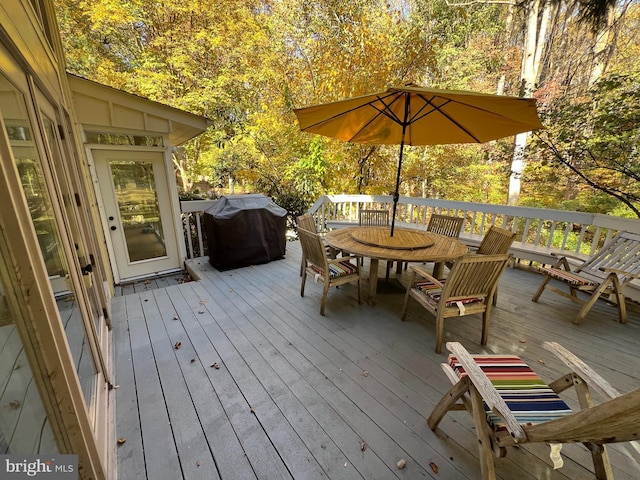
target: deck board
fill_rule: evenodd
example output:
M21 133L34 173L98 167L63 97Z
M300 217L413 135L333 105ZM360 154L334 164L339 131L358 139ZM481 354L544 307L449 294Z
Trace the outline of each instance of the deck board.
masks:
M139 422L141 427L142 441L146 472L148 478L180 478L182 474L179 463L170 419L168 415L166 401L160 381L156 360L150 340L148 326L145 319L140 296L128 295L125 299L127 311L129 334L131 345L132 361L134 366L135 384L139 409ZM130 388L130 385L120 385L120 388Z
M287 258L262 265L220 272L203 259L194 260L202 280L184 283L170 279L123 293L113 301L116 356L117 410L117 436L126 436L128 441L119 447L119 478L165 479L236 478L356 479L365 478L479 478L477 442L470 416L462 412L448 414L435 433L426 426L426 417L450 385L438 366L447 356L434 353L434 321L414 302L404 323L399 320L404 295L379 292L376 305L358 304L354 285L345 285L328 293L326 317L319 316L321 286L308 281L304 297L300 297L300 253L297 241L287 245ZM630 308L628 325L619 325L615 308L599 301L581 326L570 323L579 306L547 291L537 304L530 300L542 277L519 269L508 269L501 283L487 347L480 346L480 316L446 320L445 340L461 341L472 353L493 352L521 354L548 381L567 371L541 344L545 340L556 340L581 357L622 392L640 386L640 318L637 307ZM506 458L496 460L499 478L544 479L592 478L590 454L578 445L563 447L564 468L553 470L546 445L529 445L511 450ZM640 463L628 454L629 443L610 449L616 479L639 478ZM401 471L395 465L402 458L408 465ZM568 394L565 400L575 408L575 398ZM408 278L406 271L397 276L401 282Z

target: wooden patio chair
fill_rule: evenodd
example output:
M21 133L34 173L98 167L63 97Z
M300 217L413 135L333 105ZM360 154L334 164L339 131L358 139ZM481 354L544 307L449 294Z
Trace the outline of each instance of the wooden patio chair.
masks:
M427 225L427 231L453 238L458 239L462 230L464 219L463 217L459 217L437 214L432 214ZM406 270L409 262L404 262L404 269ZM402 268L400 264L398 266L398 272Z
M489 480L497 478L493 456L502 457L507 454L507 447L535 443L551 443L551 455L556 469L562 465L559 443L583 443L591 452L596 479L614 479L605 445L609 443L634 441L640 437L640 388L621 395L605 380L574 355L555 342L544 342L542 346L557 356L573 370L548 385L521 359L513 355L472 355L458 342L448 342L446 346L453 353L442 367L453 385L434 408L428 419L428 426L435 431L444 416L452 410L467 410L472 417L478 439L482 479ZM558 395L572 386L576 386L576 392L581 410L574 413ZM606 401L594 406L591 391L599 392Z
M551 267L540 267L539 269L546 277L533 297L532 301L537 302L544 290L548 289L583 305L573 322L578 325L582 322L598 298L613 295L618 308L619 318L620 323L626 323L627 319L625 299L623 288L629 284L632 280L640 277L640 235L622 231L615 236L591 258L584 262L572 271L568 258L577 258L570 255L563 256ZM561 290L550 284L551 279L558 280L568 285L569 292ZM579 297L578 291L592 295L588 300Z
M302 228L306 230L314 233L318 233L316 224L315 219L312 215L308 214L304 214L296 218L298 228ZM323 243L326 253L329 258L335 258L339 252L327 245ZM304 274L305 264L304 252L303 253L301 263L300 272L300 276Z
M500 228L492 225L489 230L484 235L479 246L477 247L470 247L469 251L473 253L487 255L503 254L508 253L510 248L514 241L516 233L506 229ZM449 269L453 266L453 262L447 262L446 265Z
M516 233L509 230L494 226L491 226L490 228L483 237L479 246L474 253L486 255L491 255L508 253L511 246L515 238Z
M470 252L478 254L488 255L503 254L508 253L510 248L514 241L516 233L509 230L494 226L491 226L490 228L483 237L480 244L477 248L470 247ZM497 304L498 291L496 287L493 298L493 305ZM453 262L449 262L445 264L450 269L452 268Z
M302 248L305 265L305 272L302 277L301 288L301 296L304 296L305 285L307 276L310 276L323 284L323 291L320 312L324 316L326 299L330 287L337 286L347 283L353 282L357 282L358 296L358 303L361 304L360 281L361 277L360 272L360 257L350 256L344 256L339 258L331 259L327 257L321 237L317 233L298 227L298 233Z
M359 211L359 226L389 226L390 222L389 215L389 211L385 209L364 209ZM386 280L388 280L390 275L390 270L393 262L387 262L386 273Z
M427 225L427 231L458 239L462 229L464 221L463 217L452 216L437 214L432 214Z
M364 209L359 211L359 225L364 226L389 226L389 211L385 209L380 210L368 209Z
M437 279L430 275L423 266L411 266L412 274L405 298L402 312L401 320L405 320L407 314L409 298L413 297L428 311L436 317L436 354L441 352L444 333L444 318L456 317L479 313L483 314L481 344L485 345L488 339L489 325L493 296L499 280L510 259L509 254L495 255L485 255L467 254L456 261L446 279ZM417 279L418 275L424 279Z
M503 254L508 253L515 239L516 233L509 230L494 226L491 227L483 237L479 246L475 251L472 249L470 250L477 254L488 255ZM493 305L497 304L498 289L496 288L493 298Z

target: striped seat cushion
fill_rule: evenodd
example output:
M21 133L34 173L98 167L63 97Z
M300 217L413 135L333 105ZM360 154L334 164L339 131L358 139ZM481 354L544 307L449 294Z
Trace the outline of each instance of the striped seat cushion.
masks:
M539 270L544 273L545 273L553 278L566 282L572 285L579 286L595 286L595 283L576 274L562 269L550 267L540 267Z
M358 267L352 263L347 259L345 259L338 262L333 262L329 264L330 278L335 278L356 273ZM311 268L320 275L324 275L324 269L312 263Z
M427 280L415 282L413 287L425 294L426 298L431 305L437 306L441 297L442 289L439 285ZM484 297L469 297L467 298L447 301L445 306L449 307L459 304L457 303L466 304L475 303L484 301ZM438 280L443 284L447 281L445 279Z
M523 360L516 356L494 355L473 355L474 360L487 376L520 424L525 425L531 425L557 419L573 413L567 405ZM505 430L504 421L491 411L485 403L485 408L488 422L494 431ZM467 374L455 356L449 355L449 363L460 379Z

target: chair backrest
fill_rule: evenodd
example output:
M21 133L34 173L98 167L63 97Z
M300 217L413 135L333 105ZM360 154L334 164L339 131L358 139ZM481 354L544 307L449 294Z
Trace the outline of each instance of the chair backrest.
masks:
M609 273L604 269L613 269L632 274L640 274L640 235L622 231L612 238L612 240L603 246L596 254L577 269L576 271L586 273L594 277L604 279ZM624 285L630 282L634 276L626 275L621 272L618 276L620 283Z
M473 297L482 297L489 298L493 293L502 274L506 268L511 256L507 254L489 255L468 254L455 261L447 278L442 292L442 296L444 301L468 298Z
M364 226L389 226L389 210L360 210L359 215L359 225Z
M515 238L516 233L511 231L494 226L493 225L484 236L476 253L484 255L491 255L508 253L509 250Z
M450 237L458 239L463 226L464 218L462 217L451 216L436 214L432 214L427 227L427 231Z
M298 228L301 228L314 233L317 233L317 226L315 220L313 216L309 214L305 214L297 217L297 224Z
M308 261L316 265L326 271L328 267L327 258L321 237L316 233L305 229L298 226L298 236L301 243L304 258Z

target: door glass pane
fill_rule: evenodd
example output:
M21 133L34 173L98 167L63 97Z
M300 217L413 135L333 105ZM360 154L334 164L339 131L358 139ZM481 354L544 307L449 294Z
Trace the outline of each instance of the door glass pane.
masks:
M0 74L0 113L3 117L13 154L42 254L74 361L87 406L90 406L94 393L97 369L91 351L85 326L72 283L69 277L69 266L63 248L49 192L43 171L39 154L34 142L34 136L29 122L24 95L4 77Z
M167 252L160 217L160 212L154 177L153 164L149 162L125 161L111 161L110 166L117 199L121 225L123 229L130 262L134 262L167 256Z
M82 267L83 279L91 307L91 313L96 331L100 331L100 321L102 313L101 307L93 280L92 267L85 248L82 235L78 224L74 201L68 179L69 176L64 167L61 156L56 129L54 122L43 113L43 121L46 138L60 184L64 207L66 211L75 245L75 252L78 265Z
M1 408L0 419L0 454L18 454L59 453L40 395L27 359L21 338L17 329L11 312L3 282L0 276L0 404ZM5 269L4 265L0 264L0 269Z

